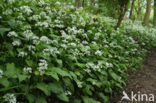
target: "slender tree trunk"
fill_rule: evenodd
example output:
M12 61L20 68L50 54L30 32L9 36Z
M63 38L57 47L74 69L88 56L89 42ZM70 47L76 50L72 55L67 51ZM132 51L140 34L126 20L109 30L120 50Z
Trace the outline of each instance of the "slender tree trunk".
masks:
M146 25L147 25L150 17L151 9L151 0L147 0L147 4L146 11L143 23L141 24Z
M82 7L86 6L85 5L85 0L82 0Z
M121 13L118 19L118 22L116 26L116 29L120 27L121 24L124 19L125 14L128 9L128 6L129 0L125 0L123 1L121 0L120 3L121 3L120 6L120 11Z
M154 15L153 24L155 28L156 26L156 0L154 0Z
M142 10L141 6L141 2L142 1L138 0L138 5L136 6L138 6L136 10L137 12L137 19L141 19L141 10Z
M141 15L141 8L138 8L137 15L139 19Z
M116 9L114 9L114 16L116 20L118 17L118 10Z
M132 17L134 6L135 0L133 0L131 6L130 14L129 18L132 19Z
M82 6L81 4L81 0L75 0L75 6L78 8Z
M95 0L90 0L90 2L91 6L95 6Z

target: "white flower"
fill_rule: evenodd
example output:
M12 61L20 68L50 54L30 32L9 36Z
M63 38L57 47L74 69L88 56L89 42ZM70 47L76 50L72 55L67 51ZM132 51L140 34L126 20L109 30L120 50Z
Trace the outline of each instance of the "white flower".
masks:
M24 67L23 71L24 69L24 72L28 73L32 73L32 68L30 67Z
M45 4L44 0L41 0L37 3L41 6L45 5Z
M96 82L94 81L91 83L94 85L96 85Z
M71 92L67 90L66 92L65 90L65 95L68 95L66 96L71 95L73 94Z
M99 71L100 73L101 69L102 67L103 69L102 63L98 62L98 64L96 65L93 63L87 63L86 66L87 69L85 71L89 73L91 72L90 68L91 69L95 71Z
M31 45L29 45L28 48L29 51L33 51L33 53L36 49L35 46Z
M8 0L8 3L11 4L15 2L15 0Z
M33 20L37 21L41 19L40 15L33 15L33 16L29 18L32 20Z
M33 45L34 44L36 45L40 43L39 38L38 36L34 36L32 37L33 41Z
M5 15L10 15L14 12L10 9L8 9L2 13Z
M17 103L16 96L13 94L6 94L4 97L5 101L8 103Z
M62 4L58 1L54 4L58 5Z
M3 72L0 68L0 78L2 78L3 74Z
M18 36L16 32L14 31L12 31L8 33L7 36L10 37L17 37Z
M48 69L48 64L46 60L42 59L41 60L40 58L39 63L37 68L41 75L42 75L46 72L44 71Z
M85 69L86 72L89 73L92 71L89 69Z
M98 40L98 39L101 34L100 33L96 33L94 39L97 40Z
M27 56L27 53L22 51L23 52L19 52L18 57L22 57Z
M23 22L18 20L15 22L19 25L22 25L23 23Z
M34 25L37 26L42 26L46 28L50 27L49 26L48 22L44 21L45 22L39 22Z
M27 25L23 26L23 28L24 30L29 29L31 29L31 26L30 25Z
M30 15L32 12L32 11L29 6L24 6L20 7L20 8L22 12L28 14L26 15Z
M74 26L75 27L70 28L72 27L68 27L67 29L69 33L73 34L77 34L78 32L77 28Z
M61 44L61 47L65 49L67 49L68 46L65 44Z
M53 55L59 54L60 53L56 47L52 47L54 48L47 48L43 50L43 54L45 55L49 55L48 56L52 54Z
M83 46L82 44L80 45L79 45L82 49L83 54L86 55L84 54L89 55L90 55L90 47L88 46Z
M88 35L85 33L83 33L82 36L86 38L88 38Z
M82 82L78 82L77 84L79 88L82 88Z
M82 41L83 44L88 44L88 42L86 41Z
M44 17L46 16L46 12L41 12L40 15Z
M26 30L26 32L25 30L23 34L26 38L27 39L29 40L32 36L33 37L34 34L33 33L31 30Z
M100 56L102 56L102 52L99 50L98 49L95 53L95 55Z
M21 12L20 14L17 18L20 20L26 20L24 16L23 16Z
M44 36L42 36L41 38L40 36L40 41L47 43L45 44L50 44L51 42L51 41L48 37Z
M92 30L88 30L88 33L92 34Z
M70 43L71 46L76 47L76 44L74 43Z
M77 56L81 53L80 52L78 49L74 49L73 51L73 55L76 56Z
M20 46L21 43L19 43L21 42L16 40L12 42L12 45L15 46Z
M19 9L17 8L13 8L14 11L19 11Z
M113 67L113 64L111 63L106 62L106 66L107 68L112 67Z

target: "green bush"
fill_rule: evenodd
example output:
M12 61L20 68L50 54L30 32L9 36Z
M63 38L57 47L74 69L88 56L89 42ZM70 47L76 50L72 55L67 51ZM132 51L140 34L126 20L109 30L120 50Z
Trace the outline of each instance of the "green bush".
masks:
M84 12L82 8L76 9L72 6L48 0L1 0L0 3L0 72L0 102L3 103L7 102L12 103L20 102L25 103L62 103L66 102L71 103L99 103L103 101L107 103L110 96L122 89L125 84L128 74L129 69L134 70L140 68L146 54L147 50L153 47L156 39L155 34L148 35L154 33L149 30L142 32L131 27L127 28L124 26L120 29L116 31L112 28L112 22L109 22L109 18L99 16L95 16ZM129 26L130 23L125 22L124 25ZM98 19L98 21L94 21L94 17Z

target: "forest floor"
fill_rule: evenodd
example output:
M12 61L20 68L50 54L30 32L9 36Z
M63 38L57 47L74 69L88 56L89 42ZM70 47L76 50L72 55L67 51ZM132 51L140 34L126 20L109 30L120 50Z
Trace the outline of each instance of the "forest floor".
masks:
M148 54L146 59L142 66L142 68L135 73L131 73L129 78L127 82L127 86L124 89L124 90L131 100L132 101L128 101L122 100L123 94L123 93L116 95L114 99L111 103L156 103L156 53L156 49L152 50L148 53ZM153 94L155 97L155 98L154 102L149 102L149 99L153 101L152 96ZM136 93L136 97L137 101L133 99L133 102L131 96L133 95L134 97ZM139 99L139 95L141 100L142 99L142 95L144 94L148 95L147 96L143 96L144 101L140 100ZM146 97L147 97L148 100L146 100ZM133 91L134 95L132 93Z

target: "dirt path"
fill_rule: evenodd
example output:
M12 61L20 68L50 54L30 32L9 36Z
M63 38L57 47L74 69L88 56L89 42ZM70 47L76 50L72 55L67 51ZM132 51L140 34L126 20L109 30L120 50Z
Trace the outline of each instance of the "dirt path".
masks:
M121 101L121 100L123 96L123 94L118 94L120 95L115 96L115 98L112 103L156 103L156 53L156 49L149 52L149 53L147 57L147 59L143 65L142 69L131 75L128 81L127 80L127 85L124 90L131 99L132 93L133 90L134 94L137 94L136 99L137 97L137 101L134 102L134 98L133 101L127 101L125 100ZM145 101L146 97L147 96L143 96L144 101L140 100L140 101L139 100L138 96L140 96L140 99L142 98L141 94L147 94L148 98L148 102L146 99ZM152 100L152 96L153 95L155 96L154 99L155 99L154 102L149 102L149 99ZM149 94L153 94L151 95Z

